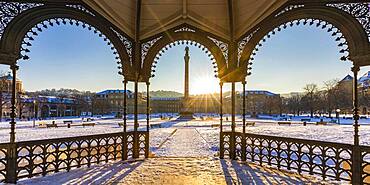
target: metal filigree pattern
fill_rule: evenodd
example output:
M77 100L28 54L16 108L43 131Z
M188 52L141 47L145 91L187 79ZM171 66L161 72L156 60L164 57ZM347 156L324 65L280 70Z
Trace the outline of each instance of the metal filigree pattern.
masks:
M7 152L8 150L8 146L5 144L0 144L0 181L3 181L6 177L7 173L6 170L8 154Z
M361 153L363 157L362 162L363 175L362 173L363 182L364 184L368 184L370 181L370 170L369 172L370 166L370 148L368 147L361 147L361 151L362 151Z
M79 168L83 166L90 166L93 164L105 163L119 159L127 160L133 157L133 148L134 132L128 132L124 133L121 132L117 133L103 134L97 135L85 136L62 138L31 141L16 142L17 152L16 169L17 178L28 178L40 175L45 175L62 171L68 171L75 168ZM2 182L6 178L7 158L7 151L11 144L0 144L0 179ZM139 131L138 134L140 144L138 149L139 153L139 157L145 157L148 155L149 137L149 133L145 131Z
M225 59L225 61L228 61L228 44L218 40L209 36L206 36L216 44L221 51Z
M191 32L195 33L196 31L190 28L186 27L183 27L174 31L175 33L180 32Z
M71 5L65 5L68 7L74 8L89 14L93 16L94 16L96 15L87 9L82 5L73 4Z
M125 47L126 49L126 51L130 59L130 62L132 62L132 49L133 51L132 47L133 49L132 43L129 39L121 34L113 28L111 26L111 29L117 36L121 41Z
M292 5L285 7L285 8L275 15L275 17L279 16L285 13L294 9L301 8L305 6L303 5Z
M301 174L320 175L324 180L351 181L352 153L353 146L348 144L335 143L329 142L309 140L293 138L288 138L271 136L252 134L245 134L238 132L234 133L230 132L221 132L222 145L224 145L225 151L220 151L222 155L229 156L230 149L230 141L234 136L235 140L235 149L236 159L246 161L273 166L278 168L297 172ZM370 149L370 147L362 147L362 151ZM363 173L366 174L365 170Z
M245 37L239 42L238 43L238 62L241 57L243 51L248 42L252 39L253 35L260 29L257 29Z
M41 3L29 3L9 2L0 2L0 38L1 38L5 29L10 22L17 16L21 13L29 9L44 5Z
M141 56L142 64L143 64L147 54L148 54L148 53L150 49L156 42L162 38L162 36L156 38L141 44Z
M327 6L333 7L341 10L346 12L350 14L359 21L360 25L361 24L368 35L370 42L370 3L340 3L338 4L328 4Z

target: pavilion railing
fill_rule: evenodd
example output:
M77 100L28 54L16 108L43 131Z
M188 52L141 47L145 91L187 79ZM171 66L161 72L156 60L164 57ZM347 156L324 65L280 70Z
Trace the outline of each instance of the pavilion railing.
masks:
M90 167L92 165L120 159L125 160L133 158L134 149L134 142L135 132L121 132L119 133L115 133L95 135L72 137L51 139L39 140L16 142L15 144L7 143L0 144L0 180L8 182L12 179L29 178L40 175L45 176L45 175L62 171L67 171L84 166ZM139 146L138 150L140 155L139 157L147 157L149 152L149 132L145 131L138 131ZM15 149L15 159L9 156L13 146Z
M221 158L230 158L243 161L254 162L263 165L263 164L275 167L279 169L283 169L297 172L301 174L307 174L321 176L323 180L347 181L351 181L353 162L358 160L361 165L362 176L362 181L365 185L370 183L370 147L366 146L360 146L359 149L361 152L361 159L354 160L354 146L349 144L343 144L339 143L318 141L301 139L270 136L236 132L221 132L220 142L222 145L220 148L220 154Z

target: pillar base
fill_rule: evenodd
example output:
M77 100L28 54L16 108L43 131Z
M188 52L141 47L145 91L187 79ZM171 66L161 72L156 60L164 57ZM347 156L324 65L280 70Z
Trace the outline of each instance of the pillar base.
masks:
M193 113L188 111L182 111L184 112L180 112L180 117L176 119L179 120L192 120L196 118L193 117Z

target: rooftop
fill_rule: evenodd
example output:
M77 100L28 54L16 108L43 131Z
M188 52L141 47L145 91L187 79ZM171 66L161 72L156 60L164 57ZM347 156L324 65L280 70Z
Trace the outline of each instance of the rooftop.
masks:
M232 0L230 6L227 0L168 0L164 1L152 0L141 0L141 13L138 21L140 26L139 34L141 39L145 39L152 36L169 29L180 25L184 23L212 33L222 38L230 40L231 33L229 19L231 9L234 17L233 25L235 37L239 37L244 34L257 24L267 17L273 12L284 5L289 0ZM99 13L118 27L131 37L134 38L136 30L137 6L136 1L128 0L124 1L106 0L84 0L82 1Z
M97 93L96 94L100 95L115 94L122 94L126 91L125 90L115 89L117 90L107 89L109 90L105 90ZM129 90L128 91L127 89L127 93L130 94L133 92Z

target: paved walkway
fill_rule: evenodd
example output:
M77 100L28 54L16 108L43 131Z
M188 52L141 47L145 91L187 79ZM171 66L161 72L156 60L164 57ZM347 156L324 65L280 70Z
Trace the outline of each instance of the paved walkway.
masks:
M177 128L173 134L165 140L163 142L156 151L153 152L155 156L176 157L205 157L214 156L215 151L210 150L210 146L204 138L199 133L196 128Z
M147 185L152 184L162 184L175 185L180 184L193 185L218 184L216 185L231 184L322 184L323 182L311 177L307 177L292 173L280 171L273 169L261 167L253 164L249 164L226 160L221 160L213 158L151 158L143 161L141 160L129 162L118 162L95 166L90 168L82 168L73 170L69 172L63 172L44 177L23 180L18 184L46 184L50 185L57 184L125 184L130 185L143 184Z

